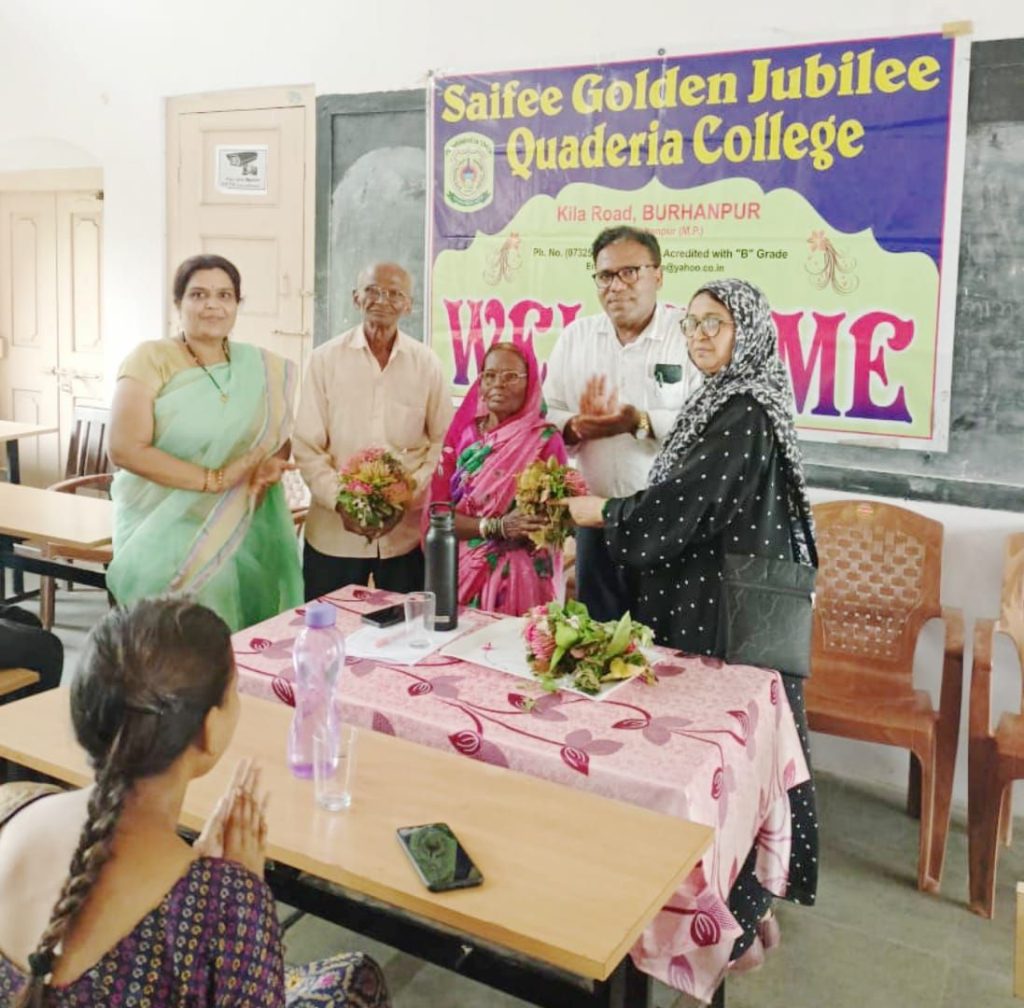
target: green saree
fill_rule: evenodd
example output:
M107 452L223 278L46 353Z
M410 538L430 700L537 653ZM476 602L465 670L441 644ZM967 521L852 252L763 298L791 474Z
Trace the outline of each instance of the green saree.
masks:
M303 598L297 539L281 485L272 486L256 509L244 483L218 494L167 488L123 469L115 475L110 492L114 503L113 558L107 573L108 590L124 606L144 597L170 592L187 593L219 614L234 631L300 604ZM250 449L258 449L264 458L274 454L290 437L291 406L295 388L295 365L249 345L231 343L231 362L209 368L228 398L226 402L201 368L189 368L174 375L160 390L154 402L154 446L178 458L215 470Z

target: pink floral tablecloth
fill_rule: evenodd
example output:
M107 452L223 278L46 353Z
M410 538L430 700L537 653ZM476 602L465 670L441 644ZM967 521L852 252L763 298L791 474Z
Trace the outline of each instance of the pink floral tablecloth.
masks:
M724 973L734 939L742 932L728 909L728 891L753 844L758 844L757 876L773 893L785 894L790 850L789 788L807 779L808 772L782 685L777 673L659 649L656 686L633 681L602 702L564 692L548 694L531 681L437 654L412 667L349 658L338 683L342 714L353 723L704 824L715 827L714 845L631 950L636 966L666 983L708 1001ZM291 649L303 622L300 607L233 635L241 691L293 704ZM348 587L323 598L336 607L340 632L357 630L363 612L402 600L391 593ZM497 616L468 610L459 624L472 628Z

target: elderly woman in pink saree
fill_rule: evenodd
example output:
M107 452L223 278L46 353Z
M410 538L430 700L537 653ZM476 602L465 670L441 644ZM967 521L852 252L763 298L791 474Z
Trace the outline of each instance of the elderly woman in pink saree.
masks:
M459 544L459 604L519 616L532 606L561 598L564 592L561 554L557 550L536 547L526 536L544 525L542 518L521 513L514 507L516 478L531 462L553 458L564 465L567 456L560 432L545 420L538 365L530 347L509 343L497 343L487 352L482 372L453 418L431 486L430 501L451 501L455 506L455 528Z

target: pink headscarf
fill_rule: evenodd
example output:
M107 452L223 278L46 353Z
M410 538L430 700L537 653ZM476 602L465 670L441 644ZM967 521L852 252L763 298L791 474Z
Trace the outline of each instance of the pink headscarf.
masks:
M456 413L446 435L440 460L431 483L430 502L452 500L461 512L482 517L498 516L506 513L514 498L516 478L537 457L542 434L549 425L543 414L542 385L536 358L529 344L498 344L488 350L513 348L525 361L527 368L527 389L522 407L485 436L491 450L477 473L458 472L456 466L459 455L467 446L481 439L478 422L490 412L480 396L480 377L476 379Z
M492 430L481 434L478 421L490 413L481 398L479 377L458 410L446 435L439 464L431 482L429 501L452 501L460 513L476 517L496 517L508 513L513 502L518 475L534 461L554 457L563 465L567 459L561 437L545 419L538 363L529 344L518 343L513 346L527 364L527 389L522 407ZM523 542L498 540L464 541L459 542L459 603L516 616L563 594L561 550L535 549ZM506 349L508 344L496 344L490 348ZM462 469L458 465L459 457L464 455Z

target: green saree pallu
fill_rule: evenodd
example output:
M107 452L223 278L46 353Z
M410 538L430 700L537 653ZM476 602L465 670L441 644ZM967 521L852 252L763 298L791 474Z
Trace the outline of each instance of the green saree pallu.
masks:
M302 580L296 535L281 485L272 486L256 508L244 482L219 494L165 487L123 469L115 475L110 492L114 503L113 558L106 575L109 589L119 604L128 605L141 598L166 593L187 593L216 612L235 631L302 603ZM154 403L154 446L174 457L211 469L221 468L245 452L257 448L264 458L273 454L289 439L296 370L292 363L249 345L232 343L230 362L209 369L225 393L224 398L201 368L189 368L174 375L159 391Z

